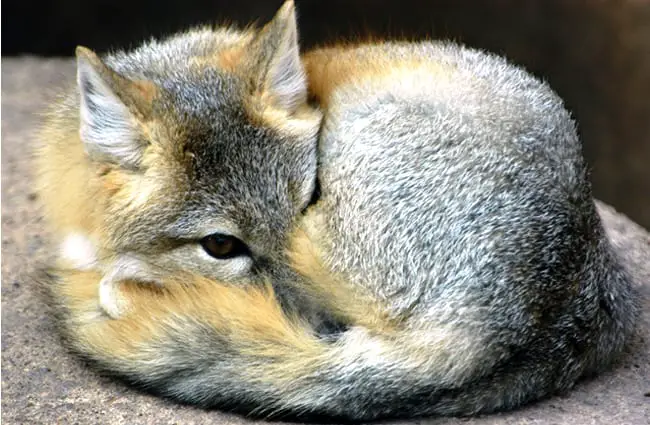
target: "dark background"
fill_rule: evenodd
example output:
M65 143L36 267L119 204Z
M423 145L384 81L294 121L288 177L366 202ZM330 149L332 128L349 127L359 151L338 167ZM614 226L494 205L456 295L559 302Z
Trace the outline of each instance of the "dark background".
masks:
M302 45L308 47L337 39L368 35L417 38L429 37L450 38L502 54L546 80L563 97L579 123L586 157L592 168L592 179L596 196L610 203L646 227L650 228L650 33L650 0L436 0L426 1L404 0L296 0ZM3 5L2 24L2 56L26 54L70 57L78 43L99 51L132 46L149 37L163 35L200 23L267 21L283 0L202 0L164 1L142 0L28 1L6 0Z

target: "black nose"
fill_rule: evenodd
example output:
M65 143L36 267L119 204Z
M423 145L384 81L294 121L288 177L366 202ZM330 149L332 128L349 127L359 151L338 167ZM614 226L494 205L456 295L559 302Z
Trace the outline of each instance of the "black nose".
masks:
M323 321L315 328L316 334L318 337L326 342L333 343L337 341L349 328L348 324L341 322L335 320L330 318Z

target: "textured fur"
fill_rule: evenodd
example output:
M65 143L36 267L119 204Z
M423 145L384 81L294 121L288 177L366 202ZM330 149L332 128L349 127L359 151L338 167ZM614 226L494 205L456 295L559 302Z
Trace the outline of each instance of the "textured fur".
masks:
M86 48L77 48L77 88L62 97L61 102L52 109L42 131L37 163L38 181L48 214L64 252L62 266L78 267L80 259L97 259L94 264L103 275L100 303L111 316L118 317L128 306L120 295L119 282L130 278L154 283L173 270L183 270L234 284L258 284L282 262L288 233L313 192L316 176L316 140L320 117L318 111L306 106L307 86L299 57L293 3L287 3L273 21L260 30L198 29L161 41L153 41L130 52L117 52L102 59ZM230 234L244 241L251 254L226 260L209 257L198 243L202 237L215 233Z
M341 363L336 381L342 398L329 395L327 410L370 418L395 414L469 414L511 408L571 387L579 377L601 370L617 356L633 332L638 308L629 279L612 251L596 211L574 124L557 95L545 84L496 56L442 42L392 43L324 49L308 53L304 60L313 96L325 107L319 143L320 200L311 207L294 239L293 266L308 278L305 288L348 323L361 323L373 333L370 339L386 349L378 359L395 361L381 366L382 372L370 373L364 368L376 366L378 360ZM399 344L395 344L389 331L398 323Z
M637 308L629 280L613 254L596 213L574 125L560 99L546 85L498 57L449 43L425 42L345 46L316 50L303 57L311 94L325 109L318 148L320 196L299 218L294 207L284 220L265 191L274 192L276 180L264 173L268 164L251 161L238 175L237 184L223 189L209 184L193 204L201 206L183 228L186 232L205 228L213 218L212 206L232 205L231 217L246 217L258 210L259 241L273 256L273 266L258 267L251 284L235 285L229 280L184 264L168 268L168 255L142 250L159 286L122 278L121 293L129 306L115 320L107 317L97 303L102 270L61 270L50 287L70 347L105 369L164 395L204 406L242 406L246 413L320 414L358 420L438 414L473 414L513 408L572 386L579 377L608 367L633 332ZM133 240L156 245L172 204L152 195L170 191L168 187L130 192L143 201L128 214L151 218L128 228L124 220L98 226L111 241ZM224 125L220 110L205 106L225 99L203 87L184 98L209 125ZM303 125L284 121L287 109L302 110L304 97L289 97L277 104L273 95L261 97L281 107L264 115L260 122L295 131ZM235 69L246 54L235 48L200 62ZM274 167L291 167L296 157L266 145ZM158 158L150 162L159 182L179 172ZM326 336L316 317L332 318L340 327ZM130 175L101 180L108 188L121 187ZM101 212L96 199L81 199L79 208ZM64 223L85 223L88 212ZM262 193L242 193L255 182ZM212 167L196 170L217 178ZM287 298L295 297L291 308L287 308Z

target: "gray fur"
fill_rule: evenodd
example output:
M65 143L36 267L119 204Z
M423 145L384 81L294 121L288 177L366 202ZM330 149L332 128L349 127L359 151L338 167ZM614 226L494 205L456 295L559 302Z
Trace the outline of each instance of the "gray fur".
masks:
M388 81L380 90L362 80L335 92L325 117L319 144L321 199L315 207L326 219L325 245L327 268L371 292L395 317L408 317L407 332L439 361L414 367L409 348L393 350L396 357L377 367L377 359L332 363L332 368L321 374L310 395L303 394L314 409L366 420L390 415L470 414L510 408L571 387L579 377L603 369L619 354L633 330L637 309L629 280L613 254L596 212L575 126L557 95L545 84L496 56L448 43L425 42L414 44L387 44L359 47L359 55L396 55L406 59L416 57L453 68L451 78L438 85L421 84L416 91L405 89L405 81ZM442 358L437 357L438 344L427 346L427 335L435 335L443 328L460 334ZM364 341L391 344L389 337L375 336Z
M82 58L79 62L79 101L68 101L68 107L82 110L81 136L91 159L96 162L117 163L128 172L145 174L149 170L141 164L143 153L150 145L160 145L167 152L165 177L178 182L135 213L116 211L108 218L109 240L103 248L116 258L107 269L107 275L122 263L131 265L118 278L159 281L174 270L190 271L233 284L262 283L267 276L273 276L284 257L286 238L296 219L309 200L316 178L317 133L321 117L315 110L304 118L299 131L281 131L253 116L249 104L259 91L277 92L277 109L285 109L288 117L300 122L301 117L293 117L297 101L306 97L307 89L299 59L294 17L276 18L267 28L267 32L258 34L231 29L196 29L161 41L153 40L129 52L120 51L106 56L102 61L121 79L152 82L159 90L147 119L154 117L163 128L162 140L148 139L133 123L144 118L129 116L129 110ZM208 257L197 241L213 232L232 235L246 243L251 255L224 260ZM221 69L217 65L196 65L196 60L216 59L226 49L243 46L247 53L236 73Z
M240 385L234 376L223 381L234 365L255 364L256 358L216 360L218 349L196 344L214 355L192 363L214 365L187 379L171 379L170 391L183 398L208 404L231 393L241 400L251 400L264 412L316 413L358 420L425 415L465 415L510 409L572 387L579 378L609 366L633 332L637 308L629 280L612 252L595 209L574 125L561 101L548 86L496 56L450 44L429 42L409 45L393 44L364 47L377 53L419 57L448 64L455 69L450 82L413 91L404 90L404 81L395 81L378 91L361 81L336 93L324 118L319 145L321 198L313 208L327 219L322 242L326 249L326 265L331 271L370 291L396 317L407 317L403 336L374 335L353 324L335 340L325 361L315 374L307 374L277 392L262 385ZM441 343L437 336L443 328L454 339ZM420 351L431 360L419 362L413 351Z
M376 335L352 323L335 338L328 339L328 351L315 372L304 374L288 386L276 387L241 371L264 370L270 359L238 352L230 344L228 334L217 331L197 317L172 317L154 344L157 361L130 364L83 353L106 368L167 396L204 406L248 404L247 412L263 413L322 414L360 420L436 414L472 414L512 408L571 387L579 377L606 368L619 353L633 330L636 314L635 298L628 279L612 252L595 209L575 126L560 100L548 86L496 56L446 43L427 42L358 47L372 53L442 63L455 70L444 84L423 83L414 91L407 78L388 82L380 89L361 80L336 92L323 122L319 144L321 198L312 208L326 218L323 239L328 269L369 292L396 317L404 319L403 335ZM213 72L195 76L182 67L187 55L214 45L208 32L193 32L161 44L153 43L130 54L111 55L106 62L125 77L148 79L165 88L167 96L160 108L173 114L179 133L197 157L193 190L183 195L183 210L172 223L165 210L116 236L125 248L166 259L156 247L160 239L185 237L212 220L235 220L259 255L258 275L273 278L282 299L301 296L287 283L299 278L282 264L285 237L300 209L284 197L291 175L313 178L316 147L308 141L288 143L269 130L252 126L240 116L238 82ZM293 310L308 318L314 313L312 305L296 303ZM288 145L302 147L297 152L278 149Z

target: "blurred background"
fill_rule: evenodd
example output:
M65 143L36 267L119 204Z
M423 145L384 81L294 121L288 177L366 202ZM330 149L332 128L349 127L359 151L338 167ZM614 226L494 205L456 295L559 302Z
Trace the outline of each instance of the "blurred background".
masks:
M650 229L650 38L650 0L296 0L302 44L305 48L338 39L360 36L407 37L415 39L426 37L449 38L501 54L546 80L564 99L577 120L584 145L584 153L591 167L595 194L644 226ZM99 51L130 47L151 36L161 36L199 23L267 21L283 0L104 0L30 1L6 0L3 5L2 24L2 55L71 56L77 43Z

